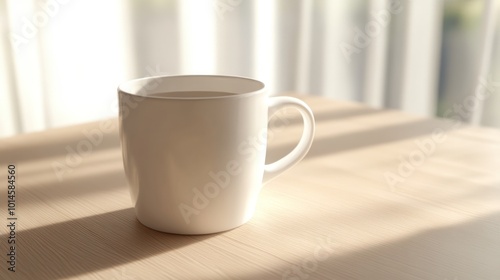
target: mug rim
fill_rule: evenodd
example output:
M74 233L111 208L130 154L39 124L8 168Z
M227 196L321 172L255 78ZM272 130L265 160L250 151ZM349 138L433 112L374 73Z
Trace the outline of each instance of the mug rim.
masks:
M194 74L196 75L172 75L152 76L133 79L123 82L118 86L117 91L121 93L137 97L164 100L197 100L220 99L224 99L229 98L233 99L238 98L242 98L260 94L265 92L266 88L265 84L258 80L251 78L242 76L228 75ZM244 80L248 82L252 82L258 84L258 88L255 90L249 90L241 93L227 92L230 93L235 93L219 96L193 96L189 97L171 96L155 96L139 94L142 89L137 92L126 88L133 86L133 84L150 80L156 80L167 79L171 78L221 78L239 80ZM202 89L195 91L204 91ZM222 89L220 92L224 92Z

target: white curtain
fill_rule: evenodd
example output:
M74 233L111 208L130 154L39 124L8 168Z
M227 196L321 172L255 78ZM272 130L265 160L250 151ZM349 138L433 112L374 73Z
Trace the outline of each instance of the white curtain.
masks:
M427 116L444 115L456 105L460 105L482 87L490 93L487 99L477 101L471 113L462 119L473 123L500 127L500 51L500 34L498 20L498 0L280 0L105 0L0 0L1 35L0 46L0 137L91 121L116 116L116 87L120 82L137 77L171 74L224 74L254 77L266 82L274 94L291 92L364 102L370 106L395 108Z

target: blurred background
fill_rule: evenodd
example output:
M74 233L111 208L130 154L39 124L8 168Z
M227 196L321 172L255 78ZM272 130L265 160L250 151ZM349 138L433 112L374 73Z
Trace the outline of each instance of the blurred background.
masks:
M117 115L117 85L128 79L156 75L197 74L223 74L253 77L265 81L273 94L292 92L360 102L379 108L394 108L425 116L438 116L458 119L477 125L500 127L500 50L499 5L495 0L183 0L0 0L0 137L109 118Z

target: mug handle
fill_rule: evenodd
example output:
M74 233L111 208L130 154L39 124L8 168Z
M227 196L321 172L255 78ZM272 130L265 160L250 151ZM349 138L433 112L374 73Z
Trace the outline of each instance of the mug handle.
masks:
M298 110L301 114L303 120L304 126L303 132L300 140L296 147L292 151L282 158L274 162L264 166L263 184L274 178L300 161L308 152L312 144L315 131L315 126L314 115L308 105L299 99L285 96L280 96L278 97L270 97L268 100L268 115L270 119L275 112L285 107L292 107Z

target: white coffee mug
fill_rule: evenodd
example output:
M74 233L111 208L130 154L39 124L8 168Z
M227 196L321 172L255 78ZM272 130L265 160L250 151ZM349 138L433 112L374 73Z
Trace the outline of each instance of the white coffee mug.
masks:
M225 231L242 225L252 217L262 185L298 162L306 155L312 143L315 127L312 111L303 101L290 97L269 97L263 83L252 79L230 76L191 75L154 77L132 80L121 84L118 89L119 101L119 120L124 166L137 218L145 226L161 231L180 234L205 234ZM304 130L298 145L285 157L271 164L265 164L268 117L278 110L290 106L301 112L304 122Z

